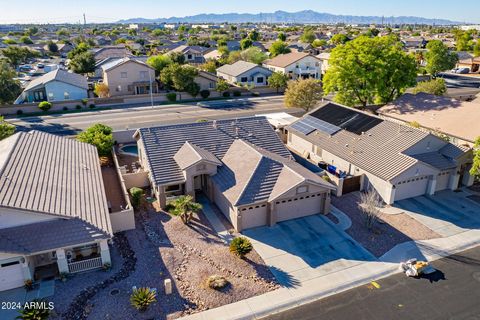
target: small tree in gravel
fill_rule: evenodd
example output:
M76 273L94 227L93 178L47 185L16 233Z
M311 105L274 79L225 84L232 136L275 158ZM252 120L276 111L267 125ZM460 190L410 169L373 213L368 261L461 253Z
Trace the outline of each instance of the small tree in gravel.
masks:
M157 301L156 297L157 295L156 291L155 291L150 288L146 287L142 287L140 288L134 288L132 293L130 297L130 301L132 306L141 312L142 312L146 311L149 305Z
M249 253L253 248L251 243L247 238L243 237L235 237L230 244L230 251L238 256L243 259L245 255Z
M375 223L378 219L381 213L378 208L382 205L380 198L377 193L373 190L369 190L369 191L361 193L359 206L364 214L366 227L370 230L372 229Z
M16 317L16 319L29 320L47 320L49 317L51 312L48 307L49 303L44 300L39 299L35 299L28 303L25 304L23 309L19 310L20 315Z
M189 195L182 195L170 203L173 207L172 214L179 215L183 222L183 223L188 224L190 221L194 213L200 211L202 208L201 204L197 203L193 201L193 197Z

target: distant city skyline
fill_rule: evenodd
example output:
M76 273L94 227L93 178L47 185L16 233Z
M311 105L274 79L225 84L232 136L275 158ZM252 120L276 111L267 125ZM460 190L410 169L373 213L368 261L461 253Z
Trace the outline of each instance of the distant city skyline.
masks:
M122 19L137 18L166 18L174 16L179 17L204 13L249 13L272 12L279 10L294 12L304 10L311 10L333 14L367 16L414 16L435 19L445 19L462 22L480 23L480 17L473 8L478 7L478 0L465 0L460 3L444 0L426 0L422 1L414 0L407 0L391 2L376 0L350 0L337 0L333 1L319 0L298 0L294 1L280 0L266 0L260 1L244 0L240 1L235 0L220 2L216 0L186 0L175 2L170 1L140 0L135 1L127 0L105 0L100 2L92 0L74 1L67 5L61 5L59 1L49 0L38 1L34 0L12 1L0 0L0 6L3 10L0 14L0 24L19 23L74 23L83 22L83 13L87 14L87 22L114 22Z

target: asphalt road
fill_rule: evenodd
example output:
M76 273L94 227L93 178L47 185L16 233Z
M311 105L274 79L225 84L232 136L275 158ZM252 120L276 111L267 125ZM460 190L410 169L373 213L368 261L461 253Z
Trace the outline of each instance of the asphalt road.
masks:
M212 120L244 117L259 114L279 112L285 111L294 115L302 115L301 109L286 109L283 102L283 98L278 96L249 99L225 100L196 103L154 106L147 106L95 111L58 115L38 116L6 119L11 123L17 126L17 130L37 130L64 135L73 135L95 123L100 123L110 126L115 130L134 129L142 127L147 127L170 124L194 122L200 119Z
M473 249L435 261L431 264L439 271L428 278L409 278L402 274L395 275L378 281L379 289L371 284L360 287L278 314L263 319L266 320L350 320L398 320L433 320L437 319L460 320L474 320L480 319L480 246Z

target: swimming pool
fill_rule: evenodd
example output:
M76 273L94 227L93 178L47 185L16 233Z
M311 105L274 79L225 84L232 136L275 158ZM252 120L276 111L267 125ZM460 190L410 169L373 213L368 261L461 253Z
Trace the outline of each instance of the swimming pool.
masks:
M119 148L120 153L134 156L138 156L138 146L135 144L128 144L130 145L125 145Z

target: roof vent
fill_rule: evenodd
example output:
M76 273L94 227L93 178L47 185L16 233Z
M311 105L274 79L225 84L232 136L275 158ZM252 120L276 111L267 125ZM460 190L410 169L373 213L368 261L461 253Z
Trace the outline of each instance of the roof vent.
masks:
M218 125L217 127L217 121L215 120L213 120L212 125L213 128L216 129L217 129Z
M345 144L345 147L349 147L349 144Z

